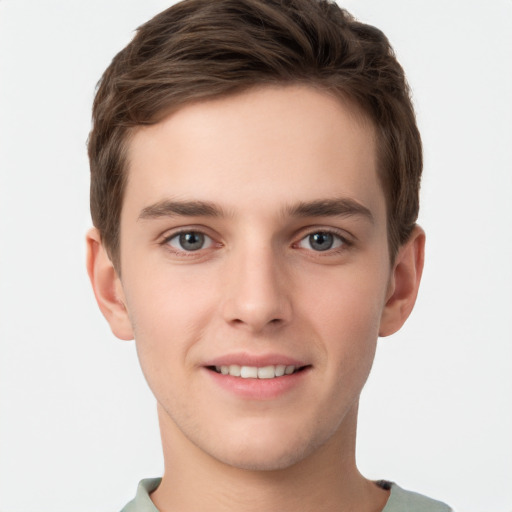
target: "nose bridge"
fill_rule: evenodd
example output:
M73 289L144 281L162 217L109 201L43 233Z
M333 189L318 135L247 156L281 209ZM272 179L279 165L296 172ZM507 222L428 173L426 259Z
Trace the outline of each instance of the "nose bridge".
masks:
M232 251L228 270L229 274L224 305L224 317L228 323L244 325L252 331L259 331L269 324L282 324L290 320L291 308L286 281L284 264L280 254L273 248L270 240L258 243L254 240Z

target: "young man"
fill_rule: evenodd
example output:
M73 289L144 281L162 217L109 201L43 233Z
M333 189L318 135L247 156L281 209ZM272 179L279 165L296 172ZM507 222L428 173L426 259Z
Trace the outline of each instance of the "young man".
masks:
M310 0L185 0L148 21L104 73L95 100L89 150L91 165L91 210L95 227L88 235L88 269L98 304L117 337L135 340L142 368L157 401L165 464L163 479L143 481L126 511L221 511L225 510L336 511L449 511L449 507L386 482L371 482L358 473L355 456L358 399L372 364L377 338L398 331L413 308L423 267L424 233L416 224L422 160L421 144L403 72L382 32L357 22L331 2Z

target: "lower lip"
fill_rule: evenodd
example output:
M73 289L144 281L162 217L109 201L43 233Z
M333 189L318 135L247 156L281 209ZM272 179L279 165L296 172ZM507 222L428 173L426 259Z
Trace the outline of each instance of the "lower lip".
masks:
M302 383L311 369L308 367L298 372L288 375L271 379L244 378L221 374L209 369L203 368L210 376L213 381L222 388L242 398L256 400L269 400L277 398L289 392L298 386Z

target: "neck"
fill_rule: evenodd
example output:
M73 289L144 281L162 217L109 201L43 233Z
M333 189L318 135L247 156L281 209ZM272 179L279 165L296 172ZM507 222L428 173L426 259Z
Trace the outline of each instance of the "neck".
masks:
M355 463L355 443L357 406L347 416L339 430L322 446L309 456L284 469L266 471L241 469L224 463L207 454L184 437L164 411L159 410L160 424L164 454L165 470L161 484L151 497L158 509L163 512L172 510L190 512L199 510L220 512L236 510L242 512L268 510L316 512L320 507L323 512L347 510L357 510L363 512L378 512L384 507L388 494L360 474Z

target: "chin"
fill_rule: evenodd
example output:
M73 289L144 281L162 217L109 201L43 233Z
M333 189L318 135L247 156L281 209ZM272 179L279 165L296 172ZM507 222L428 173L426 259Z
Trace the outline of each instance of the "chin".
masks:
M225 457L222 459L217 459L221 462L234 468L250 471L257 471L266 472L284 470L293 466L305 458L304 452L287 453L277 454L263 453L260 450L257 454L249 453L245 455L238 454L231 457Z
M234 468L252 471L277 471L287 469L299 463L313 453L325 440L315 442L311 439L306 439L302 437L293 439L289 435L283 438L275 438L271 439L259 437L255 442L255 438L246 440L235 444L230 444L229 450L224 449L219 450L215 453L210 452L217 460Z

